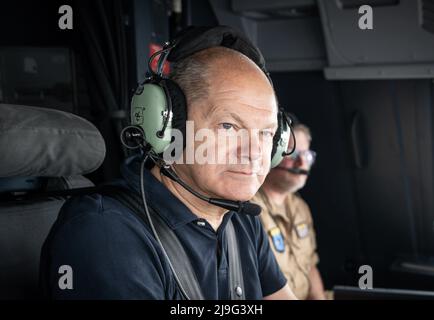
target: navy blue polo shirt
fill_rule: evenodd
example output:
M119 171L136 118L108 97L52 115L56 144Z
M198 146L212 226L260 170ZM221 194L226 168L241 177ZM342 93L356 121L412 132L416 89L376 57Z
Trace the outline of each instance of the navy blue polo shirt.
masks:
M72 198L65 203L44 245L41 264L41 279L50 297L60 299L183 299L167 262L148 225L139 219L128 209L112 198L94 194ZM269 247L268 238L258 218L232 212L226 213L219 228L216 232L209 223L194 214L146 169L145 169L144 186L148 202L176 234L188 255L204 295L206 299L230 299L228 280L228 245L223 232L229 220L233 223L239 243L246 299L260 299L277 291L285 285L286 281ZM139 192L139 158L133 157L127 160L121 171L124 179L116 183L129 188L134 192ZM59 280L63 274L58 273L61 265L69 265L72 269L73 289L59 289Z

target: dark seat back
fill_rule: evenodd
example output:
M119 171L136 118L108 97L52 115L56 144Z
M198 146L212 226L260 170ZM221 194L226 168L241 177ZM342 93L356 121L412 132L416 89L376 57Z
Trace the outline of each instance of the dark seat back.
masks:
M105 147L103 139L95 127L84 119L62 112L40 108L5 105L0 104L0 176L0 299L32 299L39 298L38 281L41 249L52 225L67 197L53 196L53 192L94 186L91 181L81 175L97 169L105 157Z

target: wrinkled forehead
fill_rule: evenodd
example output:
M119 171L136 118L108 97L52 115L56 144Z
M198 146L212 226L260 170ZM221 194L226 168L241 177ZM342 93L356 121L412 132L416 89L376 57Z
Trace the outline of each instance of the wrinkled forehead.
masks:
M262 127L264 120L268 125L271 119L277 123L277 102L273 87L265 74L255 63L245 56L232 50L210 49L203 53L205 60L204 76L208 85L208 92L206 101L200 102L200 110L197 109L192 112L200 112L204 118L208 118L216 116L221 117L230 113L249 122L247 126L253 127L253 120L257 127Z
M277 125L277 105L274 93L273 91L265 88L261 88L257 83L247 84L234 83L232 87L227 81L225 85L217 86L212 90L210 90L209 103L207 112L209 117L217 116L221 117L230 116L233 118L240 118L249 123L249 127L253 127L262 128L264 125L273 127Z

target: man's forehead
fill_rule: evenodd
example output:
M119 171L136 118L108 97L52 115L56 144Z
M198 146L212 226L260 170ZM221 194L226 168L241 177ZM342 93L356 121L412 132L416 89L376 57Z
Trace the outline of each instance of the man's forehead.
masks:
M213 113L229 112L232 111L239 114L244 117L254 117L258 115L261 117L277 117L277 103L274 91L268 79L263 72L251 61L246 58L240 59L235 64L229 63L229 59L223 64L224 59L220 61L209 69L208 78L209 87L207 108L201 109L209 116Z
M307 135L304 131L300 130L295 130L294 133L296 140L296 149L299 150L305 150L309 149L310 145L310 143L309 139Z
M211 107L208 111L209 116L222 116L226 115L233 118L237 118L241 116L248 115L259 117L269 117L276 118L277 112L277 107L273 105L257 104L248 103L244 103L227 99L226 101L222 101L211 106Z
M229 81L222 84L215 83L214 87L211 83L209 98L211 103L215 108L220 107L222 108L237 105L253 108L253 111L262 111L276 113L277 111L277 103L274 91L269 84L259 83L254 81L243 83L232 82L232 85Z

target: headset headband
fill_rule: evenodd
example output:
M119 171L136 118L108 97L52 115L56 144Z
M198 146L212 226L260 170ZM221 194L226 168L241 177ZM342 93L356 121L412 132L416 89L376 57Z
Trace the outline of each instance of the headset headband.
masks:
M265 65L265 61L260 51L245 35L230 27L226 26L208 27L202 26L196 27L190 27L177 34L172 42L172 47L168 55L167 60L171 62L177 62L199 51L213 47L222 46L235 50L243 54L252 60L265 74L271 83L271 79Z

